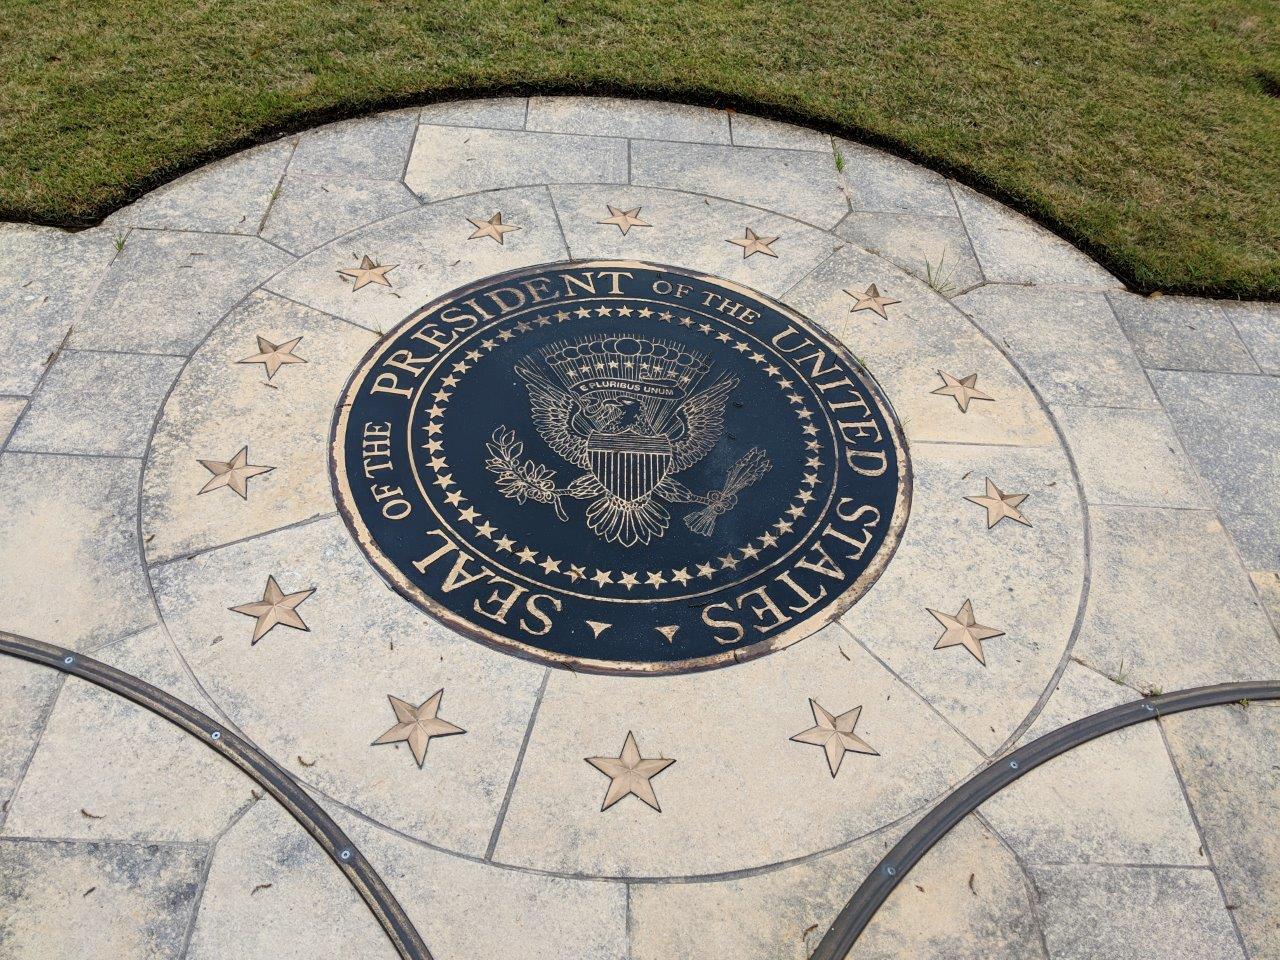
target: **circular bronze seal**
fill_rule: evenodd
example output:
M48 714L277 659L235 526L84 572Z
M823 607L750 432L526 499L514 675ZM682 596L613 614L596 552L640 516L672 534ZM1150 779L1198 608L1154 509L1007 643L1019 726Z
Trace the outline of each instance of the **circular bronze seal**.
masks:
M675 672L713 667L761 655L802 639L846 610L881 574L900 539L910 505L910 468L899 424L876 382L842 347L793 310L735 283L653 264L609 261L544 265L490 278L444 296L412 314L363 359L342 396L333 426L331 464L338 507L365 553L392 587L440 621L486 643L555 666L619 673Z

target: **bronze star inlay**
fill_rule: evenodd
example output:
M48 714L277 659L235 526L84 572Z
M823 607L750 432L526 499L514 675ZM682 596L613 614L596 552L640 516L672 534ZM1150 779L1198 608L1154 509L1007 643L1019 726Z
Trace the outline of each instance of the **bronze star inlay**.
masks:
M602 225L614 225L618 227L623 235L627 234L632 227L651 227L652 225L642 220L638 215L643 208L639 207L629 210L621 210L608 203L610 216L597 222Z
M672 759L642 758L633 734L628 731L619 757L597 757L585 758L587 762L609 778L610 782L601 809L601 813L628 795L634 795L655 810L662 812L650 780L676 761Z
M1009 519L1024 525L1031 526L1018 508L1027 498L1029 494L1004 494L990 478L986 478L986 496L967 496L963 499L985 508L987 513L987 526L989 530L1003 519Z
M875 756L880 754L854 732L863 707L859 706L837 716L831 714L810 697L809 701L815 722L814 726L789 738L795 742L823 747L832 778L836 776L845 752L852 752Z
M888 319L888 315L885 309L886 306L898 304L901 302L888 297L881 296L876 285L872 283L865 292L860 294L848 289L842 291L856 301L849 312L856 312L864 310L871 310L883 318Z
M444 692L442 688L417 707L394 696L387 695L397 719L396 724L375 740L372 745L378 745L407 742L419 768L423 767L431 738L464 734L465 730L439 717L438 713Z
M392 284L386 276L389 271L395 269L397 265L378 265L367 255L363 255L359 267L338 270L340 275L354 281L352 291L353 293L370 284L382 285L390 288Z
M992 401L994 398L977 389L976 384L978 375L975 373L958 380L949 374L942 371L937 371L944 382L944 386L936 389L930 393L937 395L951 396L955 399L962 413L966 412L971 399Z
M237 362L241 364L250 364L259 363L264 365L267 379L272 380L282 365L307 363L306 359L296 356L293 351L303 337L297 337L280 344L275 344L258 334L256 338L259 352L255 355Z
M488 237L503 245L505 233L521 229L518 225L504 224L501 212L496 212L487 220L475 218L468 218L469 222L476 228L467 239L472 240Z
M743 260L755 254L759 253L775 258L779 256L771 250L770 245L780 239L778 236L766 237L759 236L752 228L745 228L745 234L743 238L731 238L726 241L739 246L743 249Z
M315 592L315 587L288 594L282 591L273 576L268 576L262 600L228 608L233 612L255 618L256 622L250 645L255 644L278 624L306 632L310 630L295 609Z
M946 629L935 645L934 650L955 646L962 646L972 654L981 664L986 665L982 642L984 640L1006 635L1001 631L976 623L971 601L966 599L957 614L952 616L927 608L929 613Z
M247 501L248 479L273 471L274 467L248 464L247 445L234 455L231 461L221 461L198 459L199 463L213 475L197 493L203 494L226 487Z

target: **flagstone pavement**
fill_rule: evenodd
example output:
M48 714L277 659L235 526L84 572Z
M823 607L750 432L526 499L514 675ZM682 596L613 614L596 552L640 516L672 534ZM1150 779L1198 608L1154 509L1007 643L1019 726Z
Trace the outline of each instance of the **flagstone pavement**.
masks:
M239 732L298 780L378 869L437 958L804 959L875 862L931 807L1007 751L1086 715L1158 692L1280 674L1280 306L1137 295L1068 243L973 190L873 148L743 114L651 102L537 97L447 103L332 124L244 151L162 187L82 233L0 224L0 631L66 647L146 680ZM389 591L349 534L330 491L329 428L344 385L366 352L422 303L493 274L571 259L650 260L725 278L782 301L838 338L879 381L902 423L914 470L907 532L879 583L838 619L783 652L712 671L644 677L578 673L510 656L451 630ZM166 721L86 681L0 653L0 958L255 958L396 956L373 914L304 829L245 775ZM1076 747L992 797L943 839L898 887L849 955L856 958L1280 958L1280 704L1257 701L1167 716ZM857 724L834 776L820 748L793 737L822 720L810 701ZM652 766L633 796L614 794L628 734ZM966 605L992 636L935 649ZM421 716L431 744L407 739Z

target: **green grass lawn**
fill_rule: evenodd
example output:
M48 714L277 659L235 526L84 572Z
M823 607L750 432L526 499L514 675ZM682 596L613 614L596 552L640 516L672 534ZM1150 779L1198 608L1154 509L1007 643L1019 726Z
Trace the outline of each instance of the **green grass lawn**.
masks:
M1280 298L1280 8L1275 0L770 0L549 0L545 2L405 0L189 0L0 0L0 218L68 225L90 224L134 196L206 160L275 133L377 108L495 92L609 92L698 102L795 120L893 149L998 197L1063 233L1139 289Z

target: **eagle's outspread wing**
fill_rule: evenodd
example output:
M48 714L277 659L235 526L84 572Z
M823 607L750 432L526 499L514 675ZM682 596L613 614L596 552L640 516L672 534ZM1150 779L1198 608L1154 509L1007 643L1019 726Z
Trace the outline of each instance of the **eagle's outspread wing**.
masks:
M590 464L586 452L586 438L578 435L571 429L571 420L575 411L575 402L569 393L552 384L532 363L522 360L515 364L514 369L524 381L529 393L532 417L539 433L547 444L560 456L570 463L585 468Z
M682 408L687 424L687 433L673 448L674 472L682 471L700 460L715 446L724 430L724 409L728 396L739 383L738 379L725 377L707 389L685 401Z

